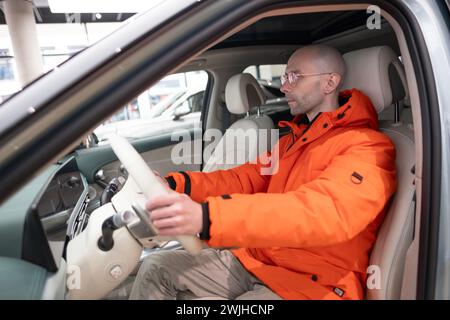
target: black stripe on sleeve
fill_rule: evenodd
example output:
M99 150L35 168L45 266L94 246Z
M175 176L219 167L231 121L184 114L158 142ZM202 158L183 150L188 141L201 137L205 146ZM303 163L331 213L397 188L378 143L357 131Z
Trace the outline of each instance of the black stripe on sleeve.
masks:
M185 194L190 195L191 193L191 181L189 176L186 172L180 171L180 173L184 176L185 180L185 184L184 191Z
M202 203L201 202L202 209L203 225L201 233L199 235L200 239L203 240L209 240L210 238L210 227L211 223L209 215L209 204L206 202Z

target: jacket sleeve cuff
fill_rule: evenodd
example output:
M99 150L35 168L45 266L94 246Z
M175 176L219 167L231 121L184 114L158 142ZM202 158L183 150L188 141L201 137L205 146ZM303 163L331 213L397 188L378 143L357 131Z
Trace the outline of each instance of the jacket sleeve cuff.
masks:
M202 215L203 221L202 225L203 225L201 233L199 235L200 239L203 240L208 240L211 238L210 235L210 227L211 223L209 215L209 206L207 202L203 202L202 204L201 202L202 210Z

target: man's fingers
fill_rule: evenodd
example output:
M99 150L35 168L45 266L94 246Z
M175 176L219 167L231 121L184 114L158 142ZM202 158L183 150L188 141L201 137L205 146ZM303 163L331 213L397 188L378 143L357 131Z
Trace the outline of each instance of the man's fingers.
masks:
M154 222L158 220L169 218L174 216L178 214L171 208L173 207L162 207L153 210L149 212L149 216L152 222Z
M168 206L180 200L180 194L176 193L170 193L168 194L162 195L158 195L153 197L146 202L146 209L150 211L160 207Z
M153 225L157 228L159 233L160 233L161 230L169 228L178 228L180 224L182 221L182 217L178 216L172 216L172 217L161 219L160 219L153 221Z

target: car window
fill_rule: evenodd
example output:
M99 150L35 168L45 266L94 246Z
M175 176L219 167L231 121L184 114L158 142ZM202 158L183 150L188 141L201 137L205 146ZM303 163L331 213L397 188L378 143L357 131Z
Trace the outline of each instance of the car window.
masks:
M189 92L183 97L179 99L171 106L160 115L167 116L184 113L190 113L201 112L203 104L204 88L199 91L195 93ZM194 90L193 92L198 91Z
M191 72L173 74L165 77L157 83L143 92L95 129L94 132L101 145L107 142L109 134L114 133L130 139L152 137L163 135L178 129L186 129L201 128L200 122L201 112L203 108L204 95L208 82L208 74L204 71L195 71Z

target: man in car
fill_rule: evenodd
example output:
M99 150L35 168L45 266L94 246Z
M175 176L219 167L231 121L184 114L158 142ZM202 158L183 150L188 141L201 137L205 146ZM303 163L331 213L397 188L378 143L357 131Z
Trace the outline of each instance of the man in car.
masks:
M346 72L344 60L336 49L322 45L311 45L297 50L290 58L283 76L281 90L286 96L291 112L296 117L290 122L280 122L280 126L289 127L291 132L280 139L271 156L271 161L277 161L278 171L272 175L261 175L264 165L260 162L254 164L248 163L232 169L208 173L194 172L179 172L169 174L164 181L175 191L149 200L146 205L151 219L161 236L198 235L211 247L194 256L183 250L161 252L150 255L142 264L130 295L131 299L174 299L185 294L197 297L219 297L232 299L363 299L370 251L373 246L389 200L396 188L395 149L390 140L378 130L377 114L369 98L356 89L339 92ZM232 250L212 249L225 247L237 248Z

